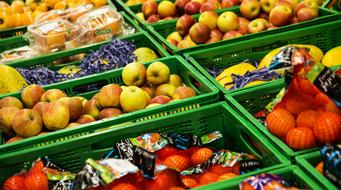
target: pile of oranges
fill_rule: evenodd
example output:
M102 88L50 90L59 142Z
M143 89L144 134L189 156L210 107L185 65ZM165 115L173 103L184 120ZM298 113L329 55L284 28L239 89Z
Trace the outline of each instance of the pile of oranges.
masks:
M26 2L19 0L14 0L10 5L4 1L0 1L0 30L10 28L18 27L23 26L27 26L33 23L35 18L39 13L46 12L50 10L61 10L69 8L73 8L85 4L89 4L91 3L95 5L95 7L100 7L107 4L107 0L38 0L27 0Z

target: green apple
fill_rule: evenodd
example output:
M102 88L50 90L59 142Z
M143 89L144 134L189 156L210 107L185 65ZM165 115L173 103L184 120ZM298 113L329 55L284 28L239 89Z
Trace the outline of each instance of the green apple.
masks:
M172 96L174 93L176 89L176 87L174 85L170 84L164 84L160 85L160 86L156 88L155 92L155 96L161 95L165 95L169 97L173 97Z
M153 63L149 65L146 72L147 80L150 84L155 85L159 85L165 83L169 80L170 72L170 71L169 67L165 64L161 62L153 62Z
M138 86L142 85L145 81L146 71L146 69L142 63L134 62L127 65L123 68L122 75L123 82L128 86Z
M134 86L130 86L123 90L123 91L121 94L120 99L121 107L123 108L124 112L131 112L143 109L145 108L148 102L146 101L148 101L147 97L145 93L141 88Z
M168 83L174 85L176 87L182 86L183 84L182 80L180 76L176 74L171 74L169 79Z

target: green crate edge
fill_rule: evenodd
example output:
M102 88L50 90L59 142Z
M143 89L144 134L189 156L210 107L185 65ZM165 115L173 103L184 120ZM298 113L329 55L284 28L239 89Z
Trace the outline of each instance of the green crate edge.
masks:
M296 158L297 165L306 173L313 179L315 180L322 186L326 189L331 190L335 190L340 189L337 187L326 178L326 177L319 173L311 163L309 163L308 159L313 158L320 157L320 153L319 151L315 151L310 153L298 156Z
M272 134L252 115L241 105L239 103L236 99L232 98L235 96L241 96L242 94L249 93L254 93L258 91L259 90L264 90L270 88L276 88L279 86L283 86L284 88L284 80L278 80L271 83L264 84L262 85L256 86L253 88L243 89L239 91L233 92L230 94L225 95L225 101L227 101L229 105L233 106L240 114L246 118L253 124L256 129L260 131L272 142L273 142L276 147L284 152L283 154L289 159L294 162L295 162L295 157L299 155L301 155L315 151L319 148L318 147L310 149L295 151L289 147L281 140L277 137Z
M103 131L86 135L87 136L79 136L74 139L68 139L64 141L60 141L53 144L49 144L43 147L38 147L27 149L22 150L19 152L12 152L6 155L0 155L0 165L4 163L6 164L16 162L18 161L16 160L5 161L13 157L19 157L21 162L25 157L19 155L26 154L32 154L32 152L35 154L52 148L56 146L67 145L72 145L72 142L80 141L84 141L92 137L101 135L102 138L107 132L106 137L110 133L123 134L127 134L122 132L123 131L128 128L133 128L142 125L142 123L132 123L118 127L109 129L103 133ZM264 135L258 131L253 130L249 126L250 122L247 120L239 116L239 114L230 106L225 102L220 102L212 104L193 109L188 112L182 112L176 113L177 118L186 114L192 114L193 112L200 111L211 108L219 109L223 109L228 112L235 117L235 119L242 123L248 131L258 138L259 140L263 139ZM276 148L272 144L269 140L265 139L261 141L266 147L275 156L279 163L273 166L269 166L260 170L249 172L248 173L230 180L229 179L228 183L240 179L260 173L274 170L287 167L291 165L290 161ZM162 118L159 117L152 120L144 120L143 124L152 122L154 121L158 122L161 120L165 120L173 118L172 115L168 115ZM66 150L59 150L59 152L54 152L53 154L59 153ZM154 131L161 128L156 128L151 130ZM206 186L211 188L211 185ZM147 129L150 131L151 129Z
M220 97L218 89L205 78L192 66L186 63L182 57L178 56L167 57L158 59L158 61L162 61L166 59L170 60L178 60L184 68L191 72L192 76L197 77L210 91L210 92L203 94L198 95L198 96L183 100L179 102L174 102L158 107L136 111L137 112L127 113L120 117L116 117L108 119L106 119L86 125L81 128L76 128L71 130L57 131L45 135L50 138L59 136L58 139L54 139L54 141L59 141L65 139L62 137L60 137L61 134L72 131L72 135L67 135L70 136L80 135L87 132L81 129L87 126L92 126L92 131L95 125L100 123L104 124L108 124L117 122L117 120L121 122L131 121L131 117L132 118L140 117L139 121L144 120L152 119L153 118L185 111L208 104L218 101ZM0 145L0 155L7 153L3 151L13 151L20 145L19 149L25 149L25 142L31 142L30 147L38 145L33 141L39 141L42 137L36 136L16 142L10 144ZM59 83L55 83L58 85L50 85L44 86L45 89L58 88L58 86L63 86L77 83L79 81L84 80L98 76L98 75L91 76ZM19 93L14 93L6 95L9 96L16 94L17 97ZM122 68L116 70L113 72L117 72L118 70L122 70ZM43 142L39 142L39 144L44 144Z
M266 36L274 35L275 34L279 34L307 27L308 26L312 26L327 22L335 21L341 18L341 13L336 13L320 6L319 10L328 15L326 16L319 17L313 20L306 21L301 23L284 26L277 29L264 31L262 32L251 34L228 40L225 40L209 44L201 44L190 48L180 49L170 44L166 39L166 37L163 37L160 33L156 31L155 27L159 27L157 24L152 26L148 25L146 30L161 43L161 45L165 46L171 54L183 54L202 49L206 49L219 46L226 45L238 45L240 41L243 41L255 39ZM175 25L174 19L169 21L161 23L165 25L169 24ZM236 12L239 7L235 7L229 10L235 12Z

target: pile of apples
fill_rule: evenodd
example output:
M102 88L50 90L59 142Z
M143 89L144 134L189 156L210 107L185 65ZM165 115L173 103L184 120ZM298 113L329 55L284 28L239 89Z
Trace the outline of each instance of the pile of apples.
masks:
M100 91L89 100L79 96L69 97L61 89L50 89L46 91L39 85L30 85L23 89L20 100L14 97L5 97L0 100L0 128L7 136L13 137L7 143L61 129L75 127L98 120L117 116L126 113L149 108L168 103L168 102L196 96L196 92L191 88L184 85L180 76L176 74L170 74L170 70L168 66L161 62L154 62L146 69L144 65L140 63L135 62L129 64L123 68L122 75L123 83L128 86L120 86L117 84L109 84L101 88Z
M162 1L158 4L155 0L150 0L142 4L142 10L141 8L142 13L137 13L137 16L143 20L145 20L150 23L165 20L170 20L176 18L181 15L186 14L191 15L205 12L206 11L215 11L223 8L227 8L235 6L240 4L240 0L221 0L223 1L217 0L177 0L173 3L172 1Z
M305 0L298 3L298 0L243 0L240 6L240 13L242 17L231 11L226 11L219 15L213 11L206 11L201 14L197 22L192 15L185 14L178 19L176 25L176 31L168 35L166 39L169 43L181 49L188 48L200 44L217 42L222 40L226 40L245 35L272 29L283 26L313 19L318 17L319 13L318 8L322 1L318 0Z

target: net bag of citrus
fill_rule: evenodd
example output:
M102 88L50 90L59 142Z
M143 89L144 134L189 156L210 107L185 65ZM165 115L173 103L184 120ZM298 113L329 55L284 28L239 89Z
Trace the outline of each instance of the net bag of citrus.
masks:
M310 56L304 48L293 47L290 51L285 51L281 54L277 54L279 63L287 61L291 64L290 72L286 71L285 78L286 86L275 99L266 108L270 112L266 117L266 126L271 133L281 139L290 147L295 150L312 148L321 144L337 142L341 141L341 117L340 113L341 97L341 78L329 68L315 62Z

